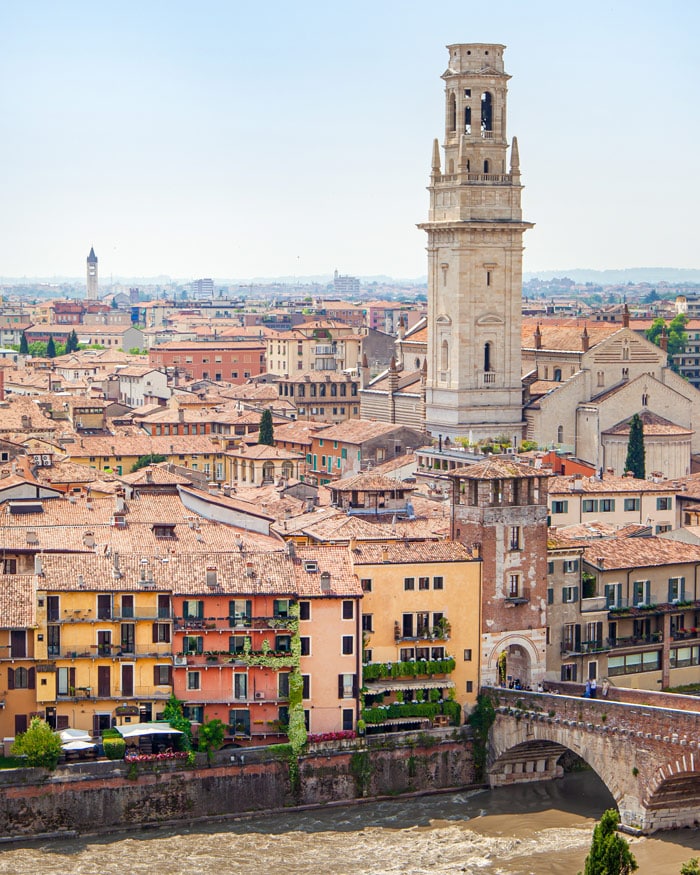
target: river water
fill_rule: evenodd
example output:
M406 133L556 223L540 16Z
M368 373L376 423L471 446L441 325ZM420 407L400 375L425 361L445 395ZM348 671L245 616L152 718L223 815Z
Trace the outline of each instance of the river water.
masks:
M596 818L613 802L606 789L592 772L568 774L563 780L485 791L477 791L296 812L227 823L194 824L176 829L141 830L109 836L5 846L0 851L0 873L56 875L154 875L273 875L281 872L295 875L481 875L574 875L582 869ZM651 838L630 839L642 875L678 875L682 862L700 854L700 831L683 830Z

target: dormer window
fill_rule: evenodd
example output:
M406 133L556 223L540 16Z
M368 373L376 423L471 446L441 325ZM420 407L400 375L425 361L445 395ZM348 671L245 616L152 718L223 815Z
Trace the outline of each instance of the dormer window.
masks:
M175 529L175 523L161 523L159 524L153 524L152 529L153 533L156 538L176 538Z

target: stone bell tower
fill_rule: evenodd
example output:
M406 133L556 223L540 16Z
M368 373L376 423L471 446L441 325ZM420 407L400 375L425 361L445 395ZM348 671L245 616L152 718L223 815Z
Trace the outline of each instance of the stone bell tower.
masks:
M98 259L94 252L94 248L92 246L86 261L87 269L87 289L86 296L87 300L98 300Z
M434 436L486 438L501 434L522 437L521 318L523 233L533 225L522 220L520 170L517 140L513 137L509 166L506 127L507 75L503 60L504 46L493 44L460 44L448 46L449 64L445 74L445 110L444 163L442 167L438 140L434 140L430 186L429 220L419 226L428 233L428 375L426 389L426 427Z

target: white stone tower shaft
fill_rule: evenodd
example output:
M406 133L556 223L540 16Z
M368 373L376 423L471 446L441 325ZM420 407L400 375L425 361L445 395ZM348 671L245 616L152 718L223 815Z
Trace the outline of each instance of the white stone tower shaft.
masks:
M522 435L521 320L523 232L533 225L522 220L520 173L517 140L513 139L509 169L507 165L506 111L508 74L504 71L502 44L460 44L448 46L450 64L444 74L446 102L445 109L444 168L437 139L434 143L431 175L429 220L419 226L428 233L428 374L426 390L426 425L433 434L452 438L471 435L475 438Z
M98 300L98 259L92 246L90 252L87 258L87 289L86 296L87 300Z

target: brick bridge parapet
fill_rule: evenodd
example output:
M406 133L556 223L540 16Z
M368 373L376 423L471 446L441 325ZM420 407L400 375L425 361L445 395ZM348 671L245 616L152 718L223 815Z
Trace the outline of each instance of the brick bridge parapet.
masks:
M644 832L697 824L700 819L700 700L685 696L616 689L608 698L592 699L570 694L572 685L566 685L566 692L534 692L491 687L483 688L491 697L496 708L496 719L490 735L489 778L491 785L496 785L553 778L562 775L560 759L567 749L577 754L596 772L615 798L623 825Z

